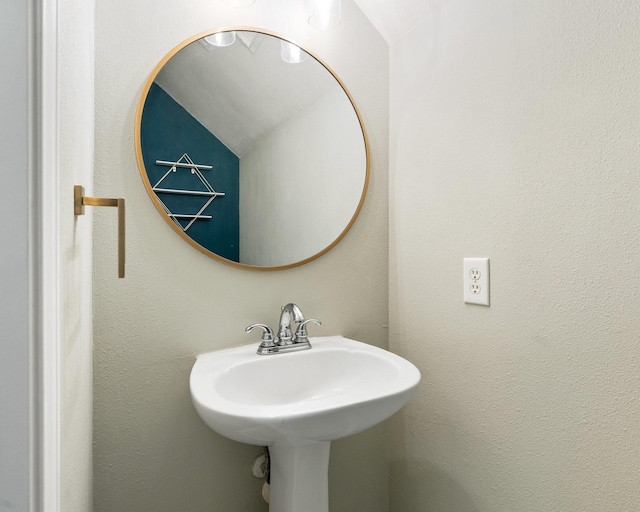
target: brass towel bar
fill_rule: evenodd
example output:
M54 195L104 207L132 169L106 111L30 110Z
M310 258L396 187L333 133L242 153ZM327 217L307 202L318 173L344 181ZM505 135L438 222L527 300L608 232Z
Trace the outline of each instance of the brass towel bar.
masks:
M88 197L84 196L84 187L75 184L74 189L74 215L84 215L84 206L100 206L117 207L118 211L118 278L125 278L125 202L124 198L106 198Z

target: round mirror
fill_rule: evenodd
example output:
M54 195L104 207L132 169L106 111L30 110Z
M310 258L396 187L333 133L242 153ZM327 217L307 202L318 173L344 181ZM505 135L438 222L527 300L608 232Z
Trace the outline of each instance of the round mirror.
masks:
M135 140L137 160L145 187L159 212L179 235L200 251L226 263L251 269L281 269L300 265L319 257L337 244L354 222L365 198L369 175L369 149L365 131L354 101L340 80L320 59L280 36L258 29L225 30L197 35L177 46L155 67L142 92L136 115Z

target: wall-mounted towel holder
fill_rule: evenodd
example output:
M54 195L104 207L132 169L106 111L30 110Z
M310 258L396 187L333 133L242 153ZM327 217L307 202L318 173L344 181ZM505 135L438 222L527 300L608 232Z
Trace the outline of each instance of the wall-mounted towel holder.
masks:
M125 202L124 198L106 198L90 197L84 196L84 187L75 184L74 189L74 213L76 216L84 214L84 206L100 206L117 207L118 211L118 278L125 278Z

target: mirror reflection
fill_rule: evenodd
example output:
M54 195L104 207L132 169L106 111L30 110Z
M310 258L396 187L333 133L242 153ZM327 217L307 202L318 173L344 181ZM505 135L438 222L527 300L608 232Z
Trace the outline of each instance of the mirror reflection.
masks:
M359 117L350 97L339 81L322 63L299 47L272 34L247 30L221 32L185 42L172 52L159 64L146 85L138 108L136 150L143 181L158 210L179 234L199 250L233 265L260 268L285 268L307 262L325 252L341 239L354 221L364 199L368 178L368 159L366 139Z

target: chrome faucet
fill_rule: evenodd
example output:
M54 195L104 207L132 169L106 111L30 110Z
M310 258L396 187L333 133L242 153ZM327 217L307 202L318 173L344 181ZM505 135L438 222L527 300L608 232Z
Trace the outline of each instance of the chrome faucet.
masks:
M304 317L300 309L296 304L289 303L281 307L281 313L279 323L279 328L277 338L280 345L292 345L294 341L291 325L292 320L298 323L304 322Z
M258 327L263 329L262 339L259 347L257 353L263 355L310 349L311 345L308 339L306 325L311 322L321 326L321 321L314 319L305 319L300 308L295 304L289 303L281 307L278 333L275 339L273 331L268 325L262 324L255 324L248 326L245 330L246 334L250 332L255 328ZM292 329L292 321L298 324L294 335Z

